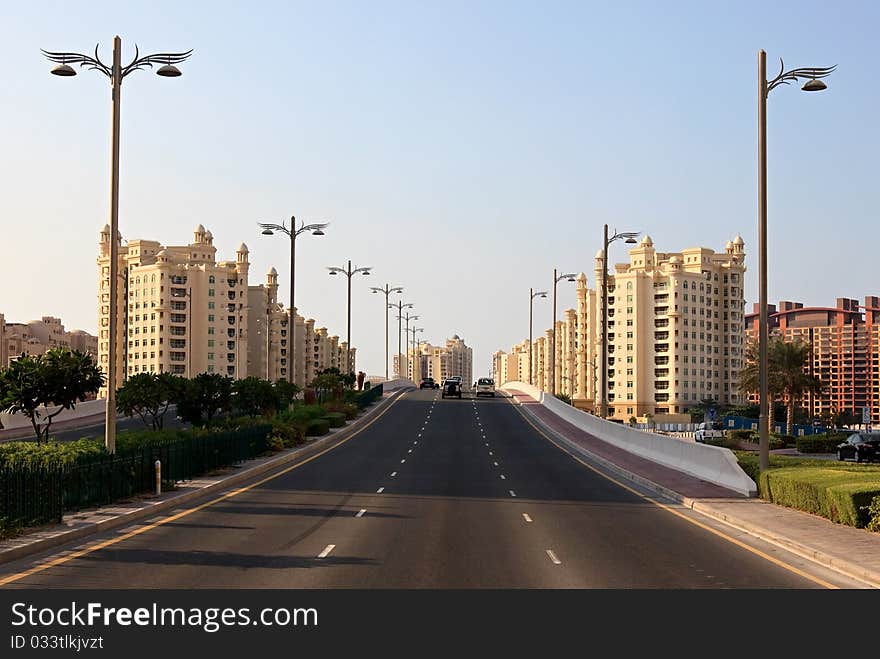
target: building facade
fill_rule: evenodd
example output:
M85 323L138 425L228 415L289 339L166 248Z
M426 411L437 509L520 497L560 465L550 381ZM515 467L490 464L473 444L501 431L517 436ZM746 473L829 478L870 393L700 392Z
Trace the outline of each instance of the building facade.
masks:
M726 244L723 254L704 247L690 248L674 253L657 252L649 235L629 251L629 262L616 264L607 277L607 331L608 415L615 419L682 414L706 398L735 405L744 401L735 384L744 359L744 243L741 236ZM555 359L556 392L570 395L575 406L596 411L600 387L602 307L601 303L602 251L596 254L594 273L596 289L590 290L583 272L576 279L577 308L564 310L564 319L556 321L556 346L554 351L551 331L536 339L531 349L534 385L550 392L549 359ZM510 378L510 361L517 355L519 380L528 382L528 364L524 370L519 347L513 347L504 376ZM496 369L505 368L496 352Z
M212 233L199 224L195 229L192 243L180 246L163 246L158 241L138 239L123 244L120 235L117 289L118 299L117 388L128 377L144 372L173 374L189 377L202 373L216 373L235 378L253 376L275 380L289 377L289 310L278 302L278 272L273 268L267 273L265 284L249 285L249 251L244 242L237 248L234 260L218 260ZM338 356L314 330L314 321L295 314L296 368L295 382L303 387L312 380L316 372L339 362ZM100 235L98 266L98 307L99 313L98 364L106 370L109 354L109 274L110 230L106 225Z
M6 323L4 318L0 314L0 368L7 368L11 361L22 355L40 355L54 348L67 348L87 353L97 360L97 337L81 330L66 331L60 318L45 315L39 320L35 320L24 323Z
M806 307L800 302L781 301L778 306L768 304L768 323L771 336L778 336L787 341L799 340L811 345L811 355L804 369L822 382L825 389L820 393L807 395L799 402L812 418L832 417L842 411L861 417L864 409L868 407L873 426L880 424L880 296L866 296L862 305L855 299L837 298L835 307ZM755 304L752 312L746 316L746 333L750 341L756 341L758 336L760 306ZM751 392L750 399L757 404L757 392Z
M414 355L410 356L408 373L410 378L417 382L421 377L432 377L437 382L441 383L449 377L460 376L465 386L470 386L473 381L472 349L457 334L451 338L447 339L444 346L435 346L429 343L419 343Z

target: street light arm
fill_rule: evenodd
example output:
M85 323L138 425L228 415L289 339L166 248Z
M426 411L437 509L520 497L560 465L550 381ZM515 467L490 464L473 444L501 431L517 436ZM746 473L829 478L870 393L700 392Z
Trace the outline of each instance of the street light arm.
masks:
M184 52L176 53L160 53L147 55L138 59L138 47L135 45L136 50L134 58L127 66L123 67L121 74L123 78L133 71L142 69L146 66L152 68L154 64L161 65L167 65L176 64L184 61L190 57L193 51L192 49Z
M557 283L565 279L570 279L576 277L576 274L572 273L568 273L570 274L564 274L557 277L556 280Z
M275 231L279 231L291 237L291 232L284 225L280 225L272 223L259 223L258 221L258 226L265 230L267 229Z
M636 238L639 234L639 232L619 232L615 231L614 235L609 238L608 242L609 244L615 240L624 238L628 239L632 239Z
M99 60L98 52L99 44L96 44L94 57L78 53L68 52L60 52L48 51L40 49L44 56L51 61L63 64L71 63L80 65L80 67L86 66L90 69L98 70L103 73L108 77L112 77L112 69Z
M306 231L310 231L321 230L328 227L330 223L316 223L307 225L301 224L301 227L295 231L296 236Z
M812 68L797 68L784 73L784 64L782 58L780 58L780 73L773 79L767 82L767 94L776 87L782 84L789 84L800 79L814 79L828 77L836 68L837 64L830 67Z

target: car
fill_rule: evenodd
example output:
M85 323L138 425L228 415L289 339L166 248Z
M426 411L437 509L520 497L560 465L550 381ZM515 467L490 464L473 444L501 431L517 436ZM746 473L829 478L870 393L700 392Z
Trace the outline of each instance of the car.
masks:
M852 434L842 443L837 446L837 457L838 461L852 460L858 463L865 461L875 461L880 459L880 433L858 432Z
M420 382L419 389L435 389L439 388L439 384L435 382L432 377L423 377Z
M694 432L694 441L701 443L717 443L726 436L723 425L720 421L701 422Z
M443 398L450 397L456 397L460 399L462 398L462 389L460 380L450 378L444 381L441 397Z
M483 378L479 378L475 385L475 396L478 397L482 395L487 395L493 397L495 396L495 390L494 379L484 377Z

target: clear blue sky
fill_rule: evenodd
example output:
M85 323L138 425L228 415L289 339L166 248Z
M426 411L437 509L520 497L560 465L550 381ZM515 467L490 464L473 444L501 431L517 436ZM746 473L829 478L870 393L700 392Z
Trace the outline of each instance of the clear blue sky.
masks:
M136 72L123 83L120 229L124 235L185 244L199 222L212 230L222 258L232 258L239 241L250 245L255 282L274 264L287 288L287 243L260 235L255 223L289 216L332 221L326 236L298 242L297 307L344 337L346 308L344 280L327 277L325 265L373 265L375 276L355 281L352 326L361 369L383 373L383 306L368 285L403 285L432 343L458 332L474 349L475 376L489 370L491 353L528 336L528 287L548 287L553 268L586 272L593 287L593 257L601 245L602 225L648 232L661 252L699 245L720 249L739 232L747 242L747 308L757 299L756 138L756 51L765 48L773 76L782 55L787 67L840 65L823 94L803 94L794 86L774 90L769 107L770 298L825 305L838 296L880 294L876 271L878 92L875 72L880 5L874 2L326 2L128 2L0 3L0 53L5 68L0 93L0 245L0 310L10 322L56 314L71 328L96 329L96 260L98 231L108 221L110 92L106 78L94 71L67 80L51 76L39 49L89 51L100 41L106 59L113 35L122 36L127 54L195 49L179 80ZM537 300L535 334L551 324L549 301ZM560 284L560 311L574 303L573 284ZM614 244L612 258L624 259L623 245Z

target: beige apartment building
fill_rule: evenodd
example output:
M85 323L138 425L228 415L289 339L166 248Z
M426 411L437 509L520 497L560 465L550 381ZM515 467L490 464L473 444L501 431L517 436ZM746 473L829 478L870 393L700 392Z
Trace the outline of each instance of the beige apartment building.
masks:
M33 320L26 323L6 323L4 318L0 314L0 368L8 367L10 361L21 355L38 355L59 347L72 349L87 353L97 359L97 337L81 330L66 331L60 318L45 315L39 320Z
M801 340L811 346L811 356L804 369L825 384L822 393L806 395L800 402L811 418L835 415L839 412L848 412L861 418L864 409L869 407L872 426L880 424L880 296L866 296L862 305L855 299L837 298L835 307L806 307L800 302L782 301L777 305L768 305L768 320L771 336L780 336L786 341ZM749 341L757 341L760 305L754 304L752 313L746 316L746 333ZM750 392L750 401L757 403L757 392Z
M608 276L608 417L626 421L631 417L678 415L707 398L734 405L744 401L735 384L744 359L744 243L741 236L726 244L723 254L701 246L672 253L657 252L649 235L629 251L629 262L615 264ZM596 254L594 273L596 289L589 289L583 272L577 277L577 309L565 309L564 320L557 320L557 350L552 349L552 333L548 330L529 347L527 341L514 347L505 359L497 352L494 359L496 380L507 381L515 371L521 381L528 382L528 356L531 351L534 385L550 392L550 353L555 360L556 392L569 395L577 407L596 411L600 388L601 338L601 297L602 251Z
M235 378L253 377L288 378L289 358L288 311L278 301L278 275L274 268L269 271L265 284L249 286L249 251L244 242L237 248L234 260L218 261L212 233L199 224L195 229L192 243L180 246L164 246L153 240L135 239L123 245L120 235L118 291L119 328L117 349L118 387L126 377L145 372L170 373L190 377L203 373L218 373ZM339 358L314 329L314 320L304 320L298 313L295 317L297 349L295 381L303 386L313 378L316 371L338 362ZM109 352L109 271L110 229L106 225L100 235L98 298L99 317L98 364L106 368Z
M465 386L469 387L473 381L473 357L472 348L467 346L464 340L456 334L452 338L447 339L444 346L436 346L426 342L419 344L415 354L410 353L407 375L416 383L423 377L432 377L436 382L441 383L449 377L460 376ZM406 356L394 355L395 372L399 372L397 368L399 364L406 360Z

